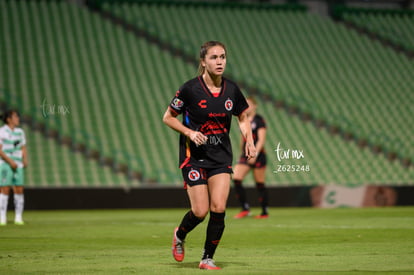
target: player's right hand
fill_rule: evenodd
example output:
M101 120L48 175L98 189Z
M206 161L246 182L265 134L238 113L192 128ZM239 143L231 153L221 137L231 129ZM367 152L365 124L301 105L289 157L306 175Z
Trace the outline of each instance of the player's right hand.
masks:
M9 164L12 169L12 170L16 170L18 167L16 163L16 162L13 161Z
M255 146L253 143L246 142L245 149L245 155L247 158L249 160L257 157L257 154Z
M189 136L191 141L193 142L198 146L199 146L206 143L208 138L205 135L198 131L192 131Z

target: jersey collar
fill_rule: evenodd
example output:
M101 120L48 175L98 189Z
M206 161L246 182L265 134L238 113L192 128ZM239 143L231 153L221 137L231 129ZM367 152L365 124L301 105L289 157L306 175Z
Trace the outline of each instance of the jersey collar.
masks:
M207 95L211 97L214 97L213 93L209 90L203 79L201 75L197 77L199 78L198 79L200 83L200 84ZM223 76L222 78L221 89L219 95L217 97L223 96L226 88L226 80Z

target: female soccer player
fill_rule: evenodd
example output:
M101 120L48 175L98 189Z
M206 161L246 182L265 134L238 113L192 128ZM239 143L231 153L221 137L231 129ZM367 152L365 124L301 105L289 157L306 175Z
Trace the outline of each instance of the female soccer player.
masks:
M7 208L10 190L10 186L13 186L15 210L15 224L22 225L24 224L22 216L24 207L24 196L23 189L24 177L23 168L27 166L27 158L26 141L24 131L18 127L20 123L19 113L15 110L8 110L3 116L3 120L5 125L0 128L0 200L0 225L5 226L7 223Z
M163 122L170 127L180 133L180 166L191 205L191 210L185 214L179 226L174 231L172 247L172 252L175 260L181 262L184 258L184 241L187 234L203 221L210 211L210 215L202 259L199 265L199 269L219 269L212 260L224 230L225 225L224 221L226 205L230 189L232 168L232 152L229 134L232 115L237 115L241 132L246 141L245 154L248 159L255 157L256 153L249 120L245 111L248 105L238 86L233 82L223 77L226 66L226 47L218 41L210 41L203 44L200 51L199 76L186 82L176 93L164 115ZM178 114L183 114L182 123L177 118Z
M250 215L250 209L242 183L243 180L249 171L253 168L253 173L259 197L259 201L263 210L260 215L254 217L260 219L269 217L267 208L268 204L268 198L267 191L265 187L265 180L266 158L264 147L266 136L266 127L265 120L260 115L256 114L257 104L256 100L252 97L248 97L247 100L249 107L247 111L247 115L251 124L255 146L257 151L259 152L257 156L248 160L243 154L240 158L238 163L235 167L233 180L237 198L239 199L243 210L234 217L237 218L242 218Z

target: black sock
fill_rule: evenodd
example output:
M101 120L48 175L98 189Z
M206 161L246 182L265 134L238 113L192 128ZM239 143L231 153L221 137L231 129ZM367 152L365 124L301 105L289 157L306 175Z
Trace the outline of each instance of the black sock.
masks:
M257 181L256 186L258 193L259 202L262 208L262 215L267 215L268 213L267 209L268 205L268 197L267 190L264 183L258 183Z
M190 210L191 211L187 212L183 218L178 230L176 234L177 236L180 240L184 240L187 234L188 233L192 230L200 223L205 219L203 218L201 219L195 216L193 212Z
M203 256L202 259L211 258L213 258L216 249L221 239L225 226L224 217L225 219L225 213L218 213L210 211L210 217L207 229L206 239L205 243Z
M242 184L242 181L238 180L233 180L236 194L236 197L239 201L243 210L249 210L249 206L247 202L245 189L244 188Z

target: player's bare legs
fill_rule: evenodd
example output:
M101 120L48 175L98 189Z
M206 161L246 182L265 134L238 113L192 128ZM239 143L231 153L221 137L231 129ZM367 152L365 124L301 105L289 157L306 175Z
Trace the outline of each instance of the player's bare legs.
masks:
M236 164L236 165L234 169L233 179L236 180L243 180L244 178L250 170L251 169L249 165L245 164Z
M204 218L208 214L210 202L209 204L209 193L208 186L206 185L196 185L191 187L187 185L187 193L190 200L191 205L191 209L195 216L199 218Z
M266 168L264 167L260 168L254 168L253 171L253 175L256 183L257 182L261 182L261 183L265 182L265 172Z
M210 197L210 210L214 212L220 213L225 212L228 197L230 190L230 182L231 178L229 173L221 173L208 178L208 186Z

